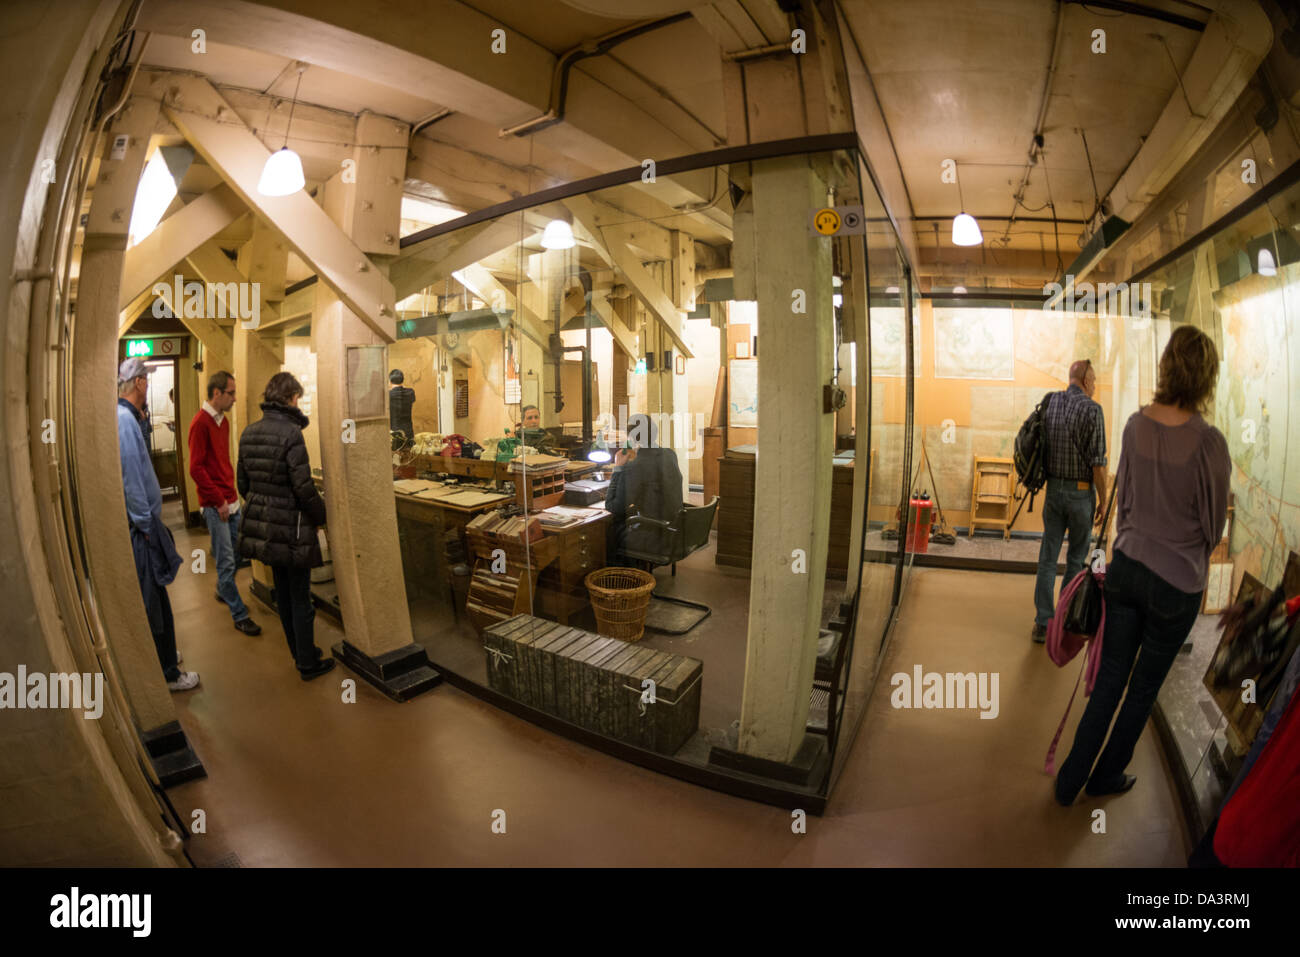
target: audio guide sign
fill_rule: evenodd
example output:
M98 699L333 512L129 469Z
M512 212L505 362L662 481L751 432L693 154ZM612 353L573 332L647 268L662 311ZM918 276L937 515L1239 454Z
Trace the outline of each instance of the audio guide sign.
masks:
M822 207L811 210L809 224L812 235L830 236L839 235L865 235L865 219L862 205L846 206Z

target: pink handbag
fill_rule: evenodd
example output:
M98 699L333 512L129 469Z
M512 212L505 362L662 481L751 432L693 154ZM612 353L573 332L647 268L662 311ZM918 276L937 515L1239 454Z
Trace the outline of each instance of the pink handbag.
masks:
M1085 696L1091 696L1099 669L1105 620L1105 605L1103 600L1101 616L1096 635L1091 637L1065 632L1063 624L1072 598L1087 576L1093 575L1099 588L1104 586L1105 572L1093 572L1090 566L1086 566L1063 588L1057 607L1056 613L1048 623L1046 641L1048 655L1057 666L1063 666L1075 657L1086 644L1088 650L1071 698L1046 755L1045 770L1048 775L1055 775L1055 753L1078 690L1080 680L1086 676Z

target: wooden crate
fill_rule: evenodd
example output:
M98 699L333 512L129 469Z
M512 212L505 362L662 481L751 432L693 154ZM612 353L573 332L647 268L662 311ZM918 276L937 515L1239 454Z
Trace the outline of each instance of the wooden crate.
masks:
M675 754L697 730L702 687L702 662L520 614L486 627L483 634L490 686L514 699L586 729L666 755ZM655 681L653 701L648 699L641 683L647 678Z

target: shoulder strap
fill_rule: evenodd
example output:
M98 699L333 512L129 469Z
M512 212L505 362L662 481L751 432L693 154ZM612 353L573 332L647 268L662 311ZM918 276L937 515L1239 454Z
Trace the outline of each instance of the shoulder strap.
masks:
M1100 548L1104 550L1107 538L1110 518L1116 495L1118 483L1118 474L1113 482L1112 482L1106 510L1102 523L1100 536L1096 547Z

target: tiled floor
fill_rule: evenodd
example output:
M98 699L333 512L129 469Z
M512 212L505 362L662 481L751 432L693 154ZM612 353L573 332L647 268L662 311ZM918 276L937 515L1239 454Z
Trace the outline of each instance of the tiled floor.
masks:
M190 841L190 855L202 866L236 854L244 866L273 865L1113 865L1182 866L1186 854L1175 794L1152 728L1141 739L1132 768L1140 782L1131 794L1056 807L1041 761L1075 682L1075 668L1056 669L1027 635L1032 580L1029 576L917 568L879 678L880 682L825 817L809 819L806 835L791 833L791 814L655 774L550 734L446 685L405 704L395 704L360 681L354 705L341 701L342 668L309 685L298 680L275 615L255 601L249 604L265 631L255 639L236 632L224 607L213 601L211 576L182 575L170 589L185 666L202 673L201 688L175 697L180 719L210 776L168 792L185 821L204 808L207 830ZM1001 714L983 721L972 711L893 710L888 677L920 663L926 670L998 672ZM326 648L339 636L327 617L317 615L317 643ZM176 533L181 553L206 542L197 529ZM1105 833L1094 833L1094 808L1106 810ZM1081 708L1077 701L1061 749L1067 749ZM495 811L505 812L506 834L492 832ZM238 575L247 601L249 572Z

